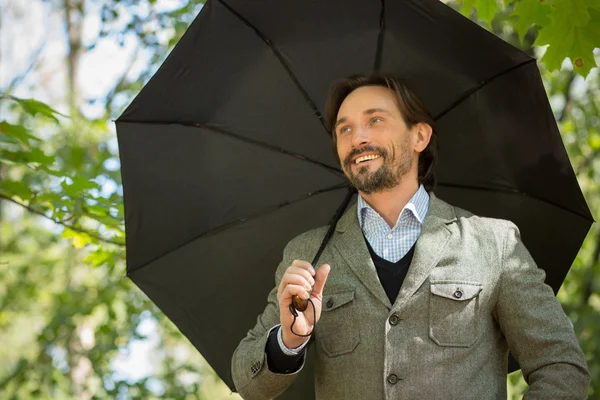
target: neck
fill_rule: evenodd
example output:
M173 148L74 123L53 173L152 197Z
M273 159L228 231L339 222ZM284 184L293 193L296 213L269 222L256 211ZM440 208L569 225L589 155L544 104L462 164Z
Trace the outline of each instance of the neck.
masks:
M419 184L417 179L403 179L401 183L395 187L387 191L367 194L360 192L359 193L364 200L386 221L390 228L394 227L402 210L408 202L415 194L419 188Z

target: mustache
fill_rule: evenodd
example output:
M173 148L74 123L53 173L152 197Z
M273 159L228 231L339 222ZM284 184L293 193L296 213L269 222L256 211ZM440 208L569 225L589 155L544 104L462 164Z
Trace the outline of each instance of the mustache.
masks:
M348 166L352 164L352 159L357 156L358 156L364 153L375 153L385 158L387 155L387 150L381 147L370 145L368 145L363 147L354 149L345 157L344 161L344 165Z

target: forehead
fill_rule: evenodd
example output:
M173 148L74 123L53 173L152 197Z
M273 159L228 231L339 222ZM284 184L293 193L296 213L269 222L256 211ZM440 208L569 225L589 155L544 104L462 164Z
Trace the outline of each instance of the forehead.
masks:
M397 108L394 95L392 91L386 87L378 86L364 86L356 89L347 96L342 103L338 111L338 117L350 116L350 114L361 113L365 110L373 108L383 108L388 110L391 112L397 112Z

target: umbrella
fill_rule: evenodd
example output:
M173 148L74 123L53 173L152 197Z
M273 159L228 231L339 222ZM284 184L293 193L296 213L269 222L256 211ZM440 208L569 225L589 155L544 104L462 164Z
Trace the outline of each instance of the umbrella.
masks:
M160 307L233 390L229 361L234 350L262 310L285 244L298 233L327 223L346 194L346 180L331 149L331 141L323 119L326 92L333 80L358 73L384 72L399 75L421 97L436 121L441 144L436 195L452 204L481 215L510 219L520 227L523 240L539 266L547 270L547 281L557 292L593 220L571 168L534 59L493 35L437 0L348 1L209 0L167 59L117 121L124 190L128 276ZM310 372L305 373L286 397L310 398Z

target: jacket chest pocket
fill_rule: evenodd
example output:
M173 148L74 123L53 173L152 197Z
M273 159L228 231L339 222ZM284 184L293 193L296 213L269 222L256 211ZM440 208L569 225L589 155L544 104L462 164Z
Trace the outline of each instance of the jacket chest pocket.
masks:
M326 293L323 298L321 318L317 324L315 334L315 340L326 355L330 357L335 357L352 352L356 347L360 341L360 337L359 328L356 319L354 303L354 289L331 293Z
M431 280L430 285L431 290L429 308L429 337L440 346L469 347L476 341L479 335L479 294L483 288L481 283L473 282L442 280Z

